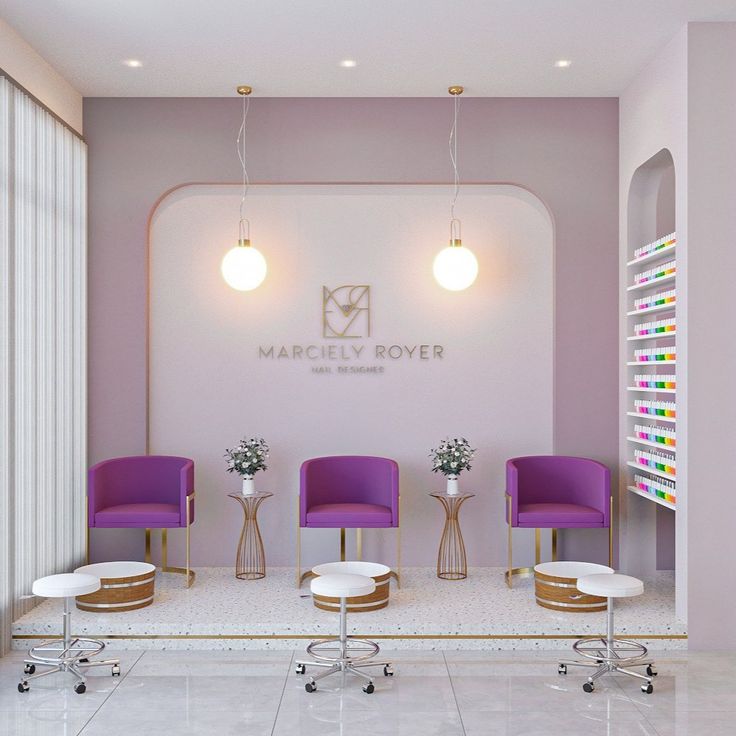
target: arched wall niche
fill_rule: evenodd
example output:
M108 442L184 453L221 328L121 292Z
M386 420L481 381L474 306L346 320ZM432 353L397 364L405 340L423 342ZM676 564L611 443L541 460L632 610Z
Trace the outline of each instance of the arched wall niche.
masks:
M622 436L622 480L621 485L624 531L626 542L625 556L627 568L634 574L653 575L662 570L676 570L677 545L684 542L684 524L678 524L679 502L685 491L678 479L678 512L673 511L627 492L627 473L625 464L631 451L625 437L629 434L628 419L624 416ZM636 248L676 231L676 192L677 178L675 162L668 148L663 148L633 171L627 201L627 238L626 261L632 259ZM684 454L679 429L682 414L678 403L678 477L680 477L680 460ZM626 385L630 385L630 380L625 370L622 405L627 405ZM685 376L677 366L678 390ZM653 314L651 318L666 317L675 312ZM627 355L631 346L624 341L623 355ZM623 312L629 308L624 291ZM679 579L686 578L677 571ZM632 275L627 272L627 283ZM627 325L624 333L629 334Z

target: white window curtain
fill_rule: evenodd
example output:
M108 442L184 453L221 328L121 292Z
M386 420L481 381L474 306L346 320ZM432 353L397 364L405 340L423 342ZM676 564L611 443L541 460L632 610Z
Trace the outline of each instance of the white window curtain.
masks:
M11 622L35 605L29 596L34 578L71 569L82 562L85 553L86 387L86 144L25 93L0 76L0 352L0 637L0 652L9 649Z

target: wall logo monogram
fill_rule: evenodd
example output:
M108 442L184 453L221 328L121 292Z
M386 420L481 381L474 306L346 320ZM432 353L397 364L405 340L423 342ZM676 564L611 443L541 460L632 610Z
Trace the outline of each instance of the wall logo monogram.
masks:
M323 337L349 339L371 337L371 322L370 285L343 285L333 289L323 286L322 323Z

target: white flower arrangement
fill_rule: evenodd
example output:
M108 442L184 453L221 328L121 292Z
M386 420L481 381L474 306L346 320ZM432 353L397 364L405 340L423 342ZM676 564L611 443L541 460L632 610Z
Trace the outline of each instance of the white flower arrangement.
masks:
M433 460L432 465L432 472L440 472L446 476L459 476L462 471L471 469L471 461L474 459L476 450L470 447L468 440L464 438L447 438L442 441L438 447L431 450L430 456Z
M268 470L266 462L269 457L270 448L263 438L253 437L249 439L242 439L236 447L227 449L224 456L227 460L227 472L236 473L245 477L252 477L256 472Z

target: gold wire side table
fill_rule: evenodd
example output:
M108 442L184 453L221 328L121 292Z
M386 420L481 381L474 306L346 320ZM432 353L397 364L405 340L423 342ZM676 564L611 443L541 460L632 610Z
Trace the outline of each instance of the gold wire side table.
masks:
M449 494L445 492L432 492L428 494L438 499L443 505L446 517L438 552L437 565L437 576L442 579L453 580L460 580L467 578L467 564L465 547L459 524L458 516L460 508L464 501L476 495L472 493Z
M262 502L274 494L267 492L257 492L251 494L229 493L228 496L238 501L243 508L244 520L237 551L235 577L242 580L254 580L264 578L266 574L265 555L262 539L257 520L258 510Z

